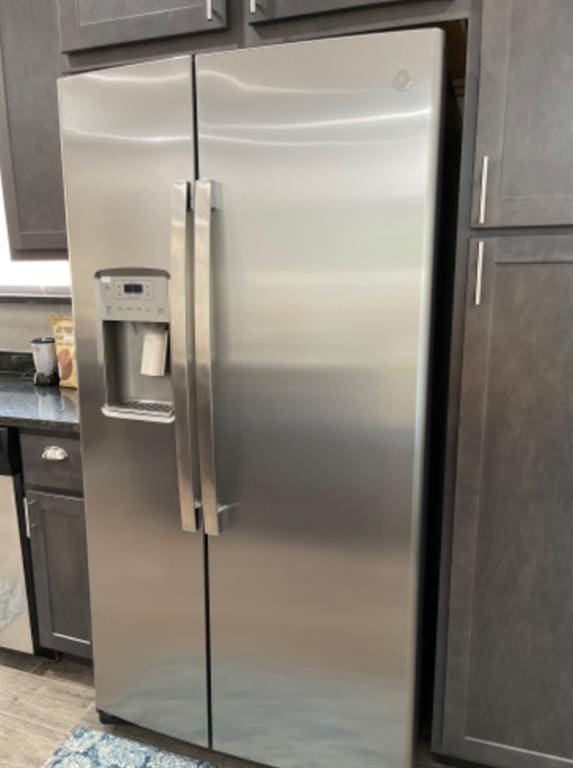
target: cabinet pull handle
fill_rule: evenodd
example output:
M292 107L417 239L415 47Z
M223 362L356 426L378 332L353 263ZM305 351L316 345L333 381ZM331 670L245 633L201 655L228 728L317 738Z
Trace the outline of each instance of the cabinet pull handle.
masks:
M482 165L480 189L479 212L479 224L485 224L486 214L487 196L489 161L489 156L484 155L482 159Z
M478 241L478 247L476 263L475 295L475 305L479 307L481 303L482 289L483 264L484 254L484 241Z
M30 519L29 507L36 502L33 500L29 501L25 496L23 500L24 504L25 522L26 537L29 539L31 538L31 530L37 527L37 523L31 524Z
M42 455L42 459L48 461L64 461L68 459L68 453L62 448L58 446L48 446L43 450Z
M249 10L250 14L255 14L257 10L257 0L249 0Z
M213 9L212 0L206 0L206 17L208 21L212 21L213 17Z

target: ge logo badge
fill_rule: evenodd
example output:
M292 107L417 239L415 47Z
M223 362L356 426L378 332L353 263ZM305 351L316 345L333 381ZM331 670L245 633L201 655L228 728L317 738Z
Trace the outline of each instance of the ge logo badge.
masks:
M394 88L398 91L406 91L412 86L413 82L412 78L409 72L404 69L399 69L395 74L392 80L392 84Z

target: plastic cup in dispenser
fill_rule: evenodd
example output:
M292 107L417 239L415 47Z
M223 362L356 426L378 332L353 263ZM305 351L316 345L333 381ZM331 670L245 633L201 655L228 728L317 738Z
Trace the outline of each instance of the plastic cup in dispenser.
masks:
M145 376L158 377L164 376L166 371L167 348L168 342L168 328L163 326L148 327L144 332L144 337L143 341L140 373Z

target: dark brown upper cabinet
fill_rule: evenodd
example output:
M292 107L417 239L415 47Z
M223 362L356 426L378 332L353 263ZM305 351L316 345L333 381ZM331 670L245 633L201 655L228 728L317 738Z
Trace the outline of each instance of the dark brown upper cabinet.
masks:
M103 47L223 29L226 25L226 0L58 0L61 47L62 51L68 53Z
M332 11L355 9L395 3L401 0L245 0L247 17L251 23L261 22L314 15Z
M573 399L570 392L573 375L573 337L570 330L573 292L573 236L556 235L488 238L471 244L467 287L449 603L440 620L447 622L447 654L444 698L436 703L442 711L442 731L434 745L436 751L474 763L508 768L557 768L573 762L573 653L573 518L572 511Z
M14 259L41 256L56 258L65 256L66 240L64 199L59 134L56 80L60 71L60 60L56 0L0 0L0 161L10 243Z
M571 38L573 26L573 2L569 0L537 0L531 3L520 0L484 0L483 7L479 99L472 220L474 226L497 227L571 225L573 221L573 49Z

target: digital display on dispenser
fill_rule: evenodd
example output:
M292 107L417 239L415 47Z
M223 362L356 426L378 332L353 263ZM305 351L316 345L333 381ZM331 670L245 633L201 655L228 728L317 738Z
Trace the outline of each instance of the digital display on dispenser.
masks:
M153 289L154 282L150 279L146 280L126 280L114 280L114 294L117 300L135 300L142 299L151 300L154 294Z

